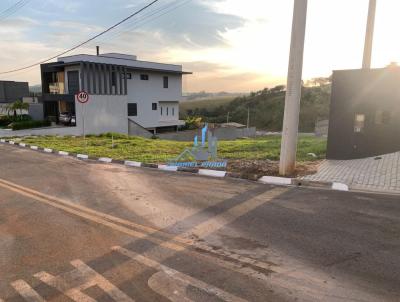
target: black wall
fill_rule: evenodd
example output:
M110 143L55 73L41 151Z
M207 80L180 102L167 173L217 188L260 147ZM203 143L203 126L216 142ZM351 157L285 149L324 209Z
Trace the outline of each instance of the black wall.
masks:
M332 159L352 159L380 155L400 151L400 67L390 67L382 69L334 71L332 82L332 94L331 98L327 158ZM355 114L365 114L365 120L363 132L355 132Z
M29 95L29 86L27 82L22 82L4 81L0 81L0 103L6 103L13 102L17 100L22 99L22 97L28 97Z

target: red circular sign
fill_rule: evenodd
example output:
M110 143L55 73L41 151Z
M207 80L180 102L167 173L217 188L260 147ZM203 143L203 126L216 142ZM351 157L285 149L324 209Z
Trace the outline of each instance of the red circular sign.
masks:
M81 103L83 104L88 102L89 100L89 95L88 93L84 91L81 91L76 94L76 100Z

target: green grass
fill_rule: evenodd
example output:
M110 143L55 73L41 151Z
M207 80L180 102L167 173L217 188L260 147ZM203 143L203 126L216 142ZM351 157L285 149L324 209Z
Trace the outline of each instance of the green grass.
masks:
M45 148L50 148L75 153L83 153L98 157L110 157L114 159L128 160L132 160L149 163L162 163L172 159L181 153L184 149L192 146L192 142L180 142L155 139L147 139L139 137L129 137L122 135L115 135L114 140L115 147L112 148L111 136L108 134L99 136L88 136L86 142L88 143L86 148L82 137L59 137L55 136L29 137L24 138L23 142L29 144ZM229 159L260 159L279 160L281 136L267 136L253 139L241 139L233 141L220 141L218 147L218 153L220 158ZM307 161L325 158L326 146L326 139L307 136L301 136L299 140L298 151L298 161ZM315 158L311 157L306 153L314 153L318 156Z
M216 107L230 103L236 97L228 96L224 96L226 97L221 97L209 99L204 99L192 101L188 101L182 102L180 104L180 111L185 112L190 109L194 110L195 108L201 109L206 108L204 109L211 110L216 108Z

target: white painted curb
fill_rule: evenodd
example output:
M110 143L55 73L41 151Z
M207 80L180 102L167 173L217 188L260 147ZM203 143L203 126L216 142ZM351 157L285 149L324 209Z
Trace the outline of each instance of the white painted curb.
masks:
M77 154L77 158L83 159L87 159L90 157L87 155L81 154Z
M69 154L69 152L61 151L59 151L58 154L64 156L68 156Z
M54 151L52 149L48 148L44 148L43 151L47 153L51 153Z
M269 176L264 176L257 181L264 184L281 185L291 185L292 183L292 179L290 178L279 177Z
M209 170L207 169L200 169L198 173L200 175L216 177L225 177L226 173L226 171Z
M98 159L98 160L102 162L109 163L113 162L112 161L112 158L103 157Z
M178 167L176 166L160 165L158 165L158 169L165 171L171 171L175 172L178 171Z
M349 191L349 189L348 185L341 183L334 182L332 185L332 190L343 191Z
M31 146L29 147L33 150L38 150L38 147L36 146Z
M141 167L141 162L131 161L125 161L124 164L128 166L139 167Z
M19 146L24 147L26 147L26 144L24 143L19 143Z
M10 146L11 145L14 145L16 143L13 141L9 141Z

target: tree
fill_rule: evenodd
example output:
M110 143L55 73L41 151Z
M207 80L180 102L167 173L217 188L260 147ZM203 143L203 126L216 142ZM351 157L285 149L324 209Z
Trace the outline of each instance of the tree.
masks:
M7 106L7 114L10 115L10 112L13 112L14 118L17 118L17 110L19 110L21 115L23 114L23 110L28 110L29 108L29 104L24 102L20 100L18 100L12 103Z

